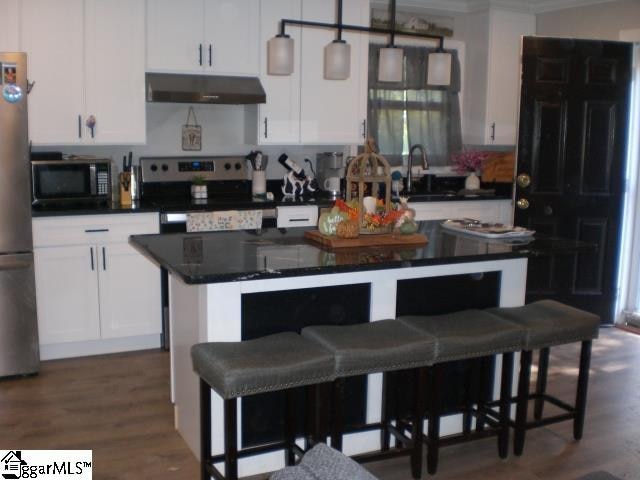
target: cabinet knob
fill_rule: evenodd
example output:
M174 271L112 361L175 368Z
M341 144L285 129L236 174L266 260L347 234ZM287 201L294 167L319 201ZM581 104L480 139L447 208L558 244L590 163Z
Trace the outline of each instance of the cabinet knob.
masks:
M528 174L524 173L523 173L519 175L518 174L516 181L518 186L522 188L524 188L528 187L531 183L531 178Z
M530 205L530 202L525 198L519 198L521 199L517 200L516 205L519 209L524 210L528 209Z

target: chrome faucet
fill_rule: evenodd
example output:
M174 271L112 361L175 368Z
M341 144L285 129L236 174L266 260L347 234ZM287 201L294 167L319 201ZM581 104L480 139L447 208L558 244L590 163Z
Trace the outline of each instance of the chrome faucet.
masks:
M411 192L413 187L413 177L412 173L413 159L413 155L415 150L419 150L421 154L423 169L426 170L429 168L427 156L424 146L420 144L416 144L411 146L408 158L408 163L406 180L407 186L407 193Z

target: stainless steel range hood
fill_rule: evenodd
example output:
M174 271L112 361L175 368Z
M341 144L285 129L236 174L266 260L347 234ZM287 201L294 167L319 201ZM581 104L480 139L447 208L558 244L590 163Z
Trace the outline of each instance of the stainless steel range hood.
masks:
M146 94L147 102L179 103L230 104L257 104L266 102L266 95L258 77L245 77L202 75L151 73L146 73Z

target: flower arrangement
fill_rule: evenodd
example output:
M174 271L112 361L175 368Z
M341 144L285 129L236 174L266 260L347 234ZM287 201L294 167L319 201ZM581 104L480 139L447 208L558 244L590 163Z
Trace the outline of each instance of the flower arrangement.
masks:
M489 153L475 150L470 150L468 151L462 151L451 155L452 162L455 166L455 170L459 173L476 172L481 169L484 163L489 157Z
M361 228L368 233L385 233L402 217L403 212L397 209L393 209L386 213L384 200L377 199L375 211L372 213L364 213L362 219ZM355 199L348 202L338 199L334 205L341 211L347 214L351 222L358 220L359 208L358 203Z

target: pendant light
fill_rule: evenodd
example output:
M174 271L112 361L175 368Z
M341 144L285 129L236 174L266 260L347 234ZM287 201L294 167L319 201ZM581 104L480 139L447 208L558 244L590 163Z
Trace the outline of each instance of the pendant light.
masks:
M443 46L443 39L442 39L438 48L435 52L429 53L428 57L427 76L427 85L432 86L448 86L451 82L451 68L452 58L451 54L444 51Z
M324 47L324 78L330 80L344 80L348 79L350 75L351 53L351 46L342 39L342 0L338 0L337 11L338 12L337 21L338 29L337 34L337 38Z
M294 40L289 36L284 34L280 34L268 40L267 47L267 71L269 75L289 75L293 73L294 55Z
M388 46L379 50L378 67L378 81L383 82L401 82L403 78L403 67L404 53L403 49L396 47L394 43L395 37L395 28L396 20L395 16L396 10L396 0L391 0L390 7L390 19L391 31L390 42Z
M285 27L289 25L337 30L337 38L324 47L324 78L332 80L344 80L350 77L351 46L342 39L343 30L369 33L386 34L391 36L389 45L380 49L378 76L379 81L388 82L401 82L403 76L404 50L395 46L395 34L399 35L440 41L437 51L428 55L428 61L427 84L435 86L449 85L451 76L451 55L443 50L443 36L414 32L396 32L395 26L396 6L396 0L390 0L391 28L386 29L382 28L342 24L342 0L337 0L337 20L335 24L331 23L291 19L281 19L280 24L280 33L268 41L268 57L267 72L271 75L289 75L293 73L294 55L293 39L285 34Z

